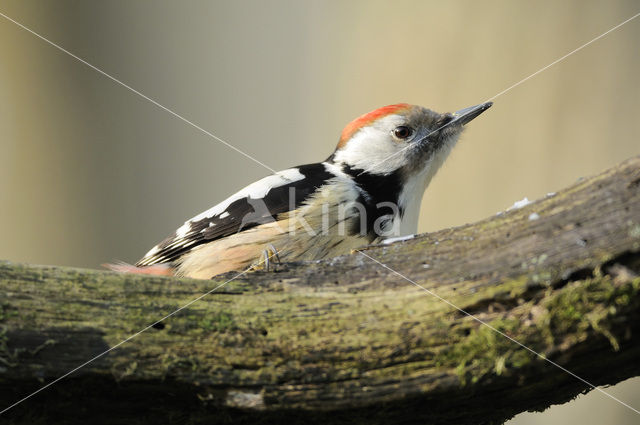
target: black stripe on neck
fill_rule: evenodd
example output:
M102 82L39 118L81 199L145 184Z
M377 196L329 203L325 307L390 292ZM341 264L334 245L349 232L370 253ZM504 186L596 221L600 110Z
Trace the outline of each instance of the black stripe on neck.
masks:
M367 232L372 241L379 235L375 234L374 223L379 217L393 213L390 207L379 207L378 205L383 202L388 202L396 205L401 216L405 213L402 208L398 203L399 198L402 187L402 178L400 172L397 170L387 175L382 175L365 172L361 169L356 169L343 163L342 170L353 178L361 192L357 202L359 202L365 207L366 213L366 226ZM360 232L360 221L357 220L356 232Z

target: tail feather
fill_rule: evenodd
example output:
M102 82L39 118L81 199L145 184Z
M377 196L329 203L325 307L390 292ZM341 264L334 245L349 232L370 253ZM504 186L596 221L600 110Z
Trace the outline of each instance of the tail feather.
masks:
M123 262L119 261L118 262L102 264L102 266L110 270L123 273L141 274L165 276L174 276L174 269L166 264L157 264L149 266L144 266L140 267Z

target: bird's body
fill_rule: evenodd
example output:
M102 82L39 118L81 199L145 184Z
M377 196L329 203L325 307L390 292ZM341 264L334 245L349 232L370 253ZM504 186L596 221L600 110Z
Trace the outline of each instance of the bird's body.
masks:
M423 192L448 155L462 130L462 126L488 108L489 103L450 114L440 114L418 106L399 104L378 109L355 120L345 127L335 152L324 162L291 168L266 177L246 187L217 205L186 222L171 236L150 250L135 266L120 266L116 268L124 271L206 278L232 270L244 270L258 260L267 246L274 247L281 261L314 260L345 254L358 247L389 237L415 233Z
M243 270L258 259L267 246L274 245L281 260L310 260L341 254L366 243L367 237L351 233L347 227L352 227L353 217L346 216L342 222L345 226L343 237L337 227L339 214L338 203L346 201L355 201L359 193L353 182L330 163L318 163L285 170L253 183L214 207L188 221L176 233L154 248L138 262L136 266L149 266L160 263L174 263L176 274L199 278L207 278L229 270Z

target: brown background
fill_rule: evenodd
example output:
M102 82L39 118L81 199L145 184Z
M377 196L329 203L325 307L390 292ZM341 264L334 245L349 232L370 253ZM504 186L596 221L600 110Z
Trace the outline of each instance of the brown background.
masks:
M493 1L374 2L262 1L211 2L109 1L1 1L0 11L276 169L322 160L331 153L343 126L353 118L376 107L398 102L417 103L444 112L480 103L640 11L639 1ZM10 22L0 16L0 259L90 267L116 259L133 261L187 219L269 172ZM494 107L471 125L425 196L419 230L429 231L486 218L525 197L539 198L640 152L640 54L640 17L496 99ZM596 392L541 414L521 414L511 424L636 423L639 416ZM640 409L640 378L609 389L613 394Z

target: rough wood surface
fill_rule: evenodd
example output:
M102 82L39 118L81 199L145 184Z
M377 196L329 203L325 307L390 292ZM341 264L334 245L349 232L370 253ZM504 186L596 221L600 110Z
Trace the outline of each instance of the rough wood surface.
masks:
M255 272L243 275L0 416L13 423L428 423L457 424L499 423L519 412L566 401L590 387L357 252L324 262L284 264L275 272ZM364 252L471 314L596 385L611 384L640 373L640 158L636 158L520 209L510 211L477 223L424 235L388 246L369 247ZM234 273L207 281L124 275L107 272L0 262L0 398L5 407L229 279Z

